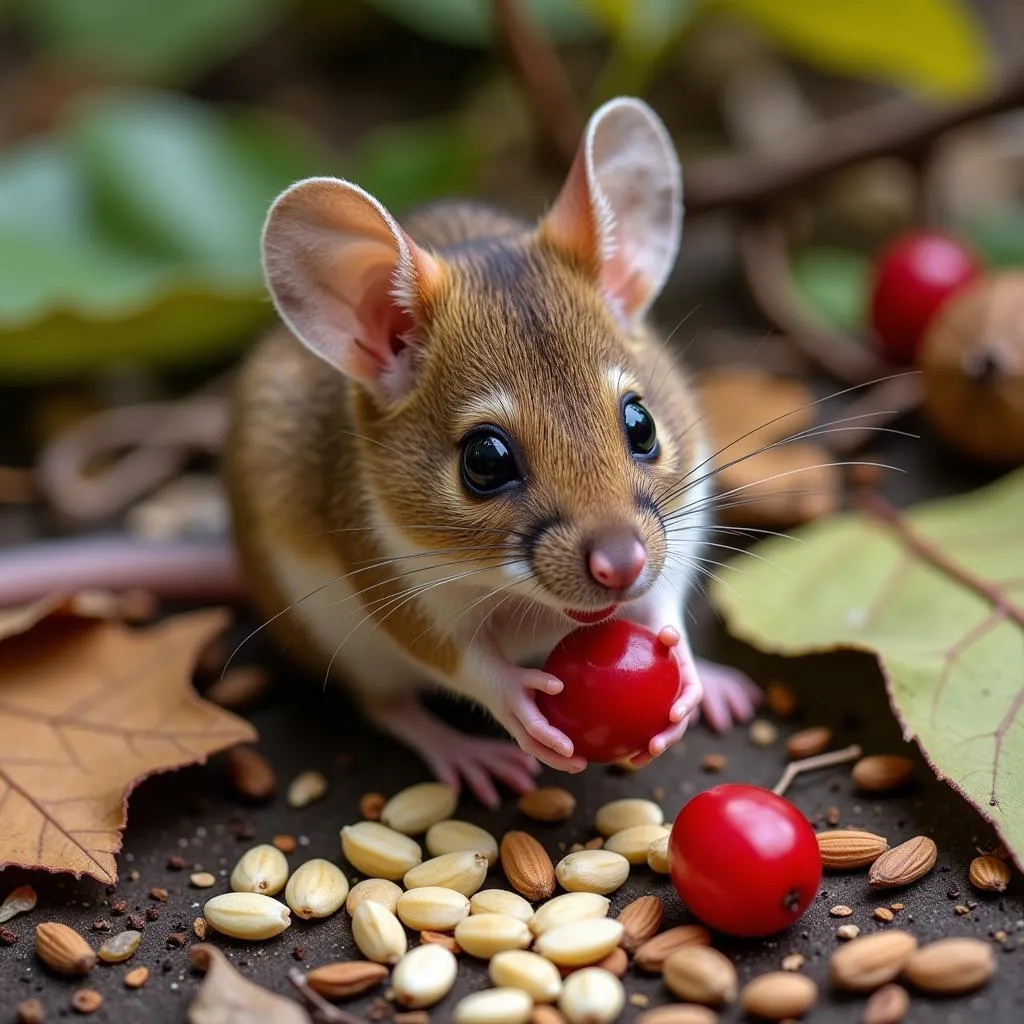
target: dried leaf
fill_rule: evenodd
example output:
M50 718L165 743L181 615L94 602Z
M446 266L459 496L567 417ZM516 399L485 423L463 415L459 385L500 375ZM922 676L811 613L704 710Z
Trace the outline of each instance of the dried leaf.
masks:
M1024 863L1024 520L1024 473L1024 469L972 494L920 506L893 523L889 513L842 515L796 532L803 544L774 539L754 547L759 558L740 556L726 586L714 586L711 595L732 633L766 651L793 655L847 648L877 653L891 701L908 739L915 737L934 769L994 824L1019 863Z
M11 865L88 875L107 884L118 880L115 860L126 819L128 794L147 776L204 760L212 752L256 737L251 725L195 695L189 679L199 650L225 627L226 613L216 609L176 616L142 632L106 620L50 617L0 642L0 659L4 670L0 685L0 867Z

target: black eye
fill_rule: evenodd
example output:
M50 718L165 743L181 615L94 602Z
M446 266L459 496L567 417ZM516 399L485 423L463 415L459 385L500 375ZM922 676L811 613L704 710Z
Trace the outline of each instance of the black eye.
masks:
M509 442L501 432L494 428L481 428L468 435L462 443L461 474L464 486L472 493L479 496L494 494L522 478Z
M627 401L623 407L623 418L628 441L632 452L636 455L643 458L653 458L657 453L658 446L656 430L654 420L649 411L635 398Z

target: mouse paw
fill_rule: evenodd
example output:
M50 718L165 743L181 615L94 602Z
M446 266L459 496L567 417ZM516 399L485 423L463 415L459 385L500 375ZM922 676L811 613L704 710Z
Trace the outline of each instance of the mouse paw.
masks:
M699 710L710 727L717 731L725 731L735 724L749 721L762 698L761 691L746 674L736 669L701 659L696 659L696 665L704 690L703 699Z

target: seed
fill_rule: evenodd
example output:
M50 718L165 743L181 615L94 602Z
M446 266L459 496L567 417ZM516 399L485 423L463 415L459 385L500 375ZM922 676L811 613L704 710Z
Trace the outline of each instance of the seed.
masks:
M0 906L0 924L4 924L18 914L28 912L34 909L37 903L37 894L31 885L21 885L11 891Z
M607 837L632 826L648 824L659 825L664 824L664 813L659 805L650 800L635 798L627 798L612 801L601 806L595 816L594 827L602 835Z
M814 726L799 731L793 734L788 738L786 746L787 755L790 760L796 760L816 755L825 751L832 742L832 733L830 729L824 726Z
M624 977L629 967L629 960L625 950L620 945L614 949L602 959L592 966L608 971L620 979Z
M615 834L606 840L603 849L624 856L631 865L645 864L649 847L655 841L669 836L670 830L662 825L641 825L630 827Z
M660 973L667 957L677 949L693 946L710 946L710 934L706 928L696 925L682 925L667 930L649 940L638 948L634 956L634 962L640 969L653 973Z
M112 937L102 944L98 951L99 960L109 963L119 963L128 960L138 949L141 939L141 933L134 930L125 930Z
M90 989L81 989L73 993L71 1000L72 1008L77 1012L83 1014L90 1014L96 1011L103 1004L103 996L97 991Z
M601 850L585 850L570 854L561 860L556 869L556 875L562 887L570 892L590 892L605 895L615 891L626 881L629 873L629 861L619 853L603 849Z
M235 938L254 940L267 939L279 934L290 926L290 909L267 895L247 892L230 892L213 897L204 905L203 912L207 923L221 933Z
M833 805L828 807L825 814L826 823L832 826L838 825L841 815L840 809L836 806Z
M381 824L407 835L419 835L435 824L452 816L457 804L457 794L451 786L438 782L428 782L410 786L396 794L384 805L381 814Z
M269 844L261 844L246 851L237 862L231 874L229 882L232 890L238 892L257 892L266 895L275 895L283 889L288 879L289 867L284 854L277 848Z
M530 1024L567 1024L565 1016L557 1009L554 1006L546 1004L535 1005L530 1019Z
M367 792L361 797L359 803L359 810L361 817L365 820L376 822L380 820L382 811L387 801L383 794L375 792Z
M205 698L223 707L233 710L243 710L250 707L262 698L269 686L269 676L264 670L251 666L230 668L211 683L204 692Z
M652 842L648 848L647 855L647 863L649 868L659 874L669 874L668 851L669 836L667 835Z
M302 772L293 779L289 785L287 795L287 802L291 808L302 808L320 799L326 794L328 787L327 779L321 772L314 770L308 770Z
M817 839L823 867L829 870L853 870L869 866L889 849L888 841L883 837L869 832L857 830L840 830L842 831L818 833Z
M138 966L128 971L125 975L123 981L126 988L133 989L138 989L145 985L149 978L150 972L148 968L144 966Z
M798 709L798 702L795 692L789 684L781 681L774 681L767 684L764 693L766 706L777 716L784 719L792 717Z
M471 955L481 959L489 959L501 951L527 948L532 940L532 935L526 923L518 919L501 914L483 913L468 916L455 927L455 939L459 946Z
M749 725L748 736L753 745L764 748L773 745L778 738L778 728L771 722L761 719L756 719Z
M937 856L936 844L928 837L918 836L886 852L872 864L869 874L869 883L876 888L888 888L908 885L924 876L934 867Z
M625 992L620 980L608 972L596 967L590 967L573 973L564 983L558 1005L571 1024L608 1024L620 1015L625 1005Z
M398 919L394 914L382 905L372 900L365 900L357 907L352 919L352 932L356 945L367 959L382 964L394 964L405 954L407 947L406 933Z
M857 925L851 924L847 924L841 926L836 929L836 937L844 941L848 941L857 938L860 934L861 929Z
M905 989L896 984L890 983L877 990L868 1000L861 1020L862 1024L901 1024L909 1008L909 996Z
M444 933L430 930L424 930L420 932L420 941L424 944L437 944L443 946L456 956L460 954L462 950L451 934Z
M992 945L979 939L967 937L953 937L932 942L913 953L905 963L904 976L916 987L930 994L943 995L960 995L974 990L987 983L996 971L996 960Z
M35 952L52 969L62 974L81 975L88 974L96 964L97 955L81 935L66 925L54 922L44 922L35 927Z
M718 1018L717 1014L709 1008L693 1004L670 1004L651 1009L637 1018L636 1024L717 1024Z
M794 972L799 970L805 964L805 957L799 953L791 953L783 958L781 964L782 970Z
M194 888L208 888L214 886L217 881L216 877L210 872L203 871L190 874L190 882Z
M593 964L609 954L621 941L624 927L616 920L608 918L595 918L558 926L544 932L536 939L535 951L560 966L585 966Z
M494 986L517 988L526 991L536 1003L550 1003L557 999L562 987L562 980L557 967L551 962L538 954L524 950L505 950L494 955L489 964L489 976Z
M527 993L521 990L512 988L496 988L473 993L464 997L455 1007L453 1018L454 1024L525 1024L530 1018L534 1003Z
M873 917L878 920L887 923L891 922L894 918L893 912L888 907L877 907L873 912Z
M523 795L518 802L518 808L525 815L535 821L551 823L566 821L573 813L576 806L576 798L572 793L560 787L543 787Z
M529 923L534 934L539 936L553 928L583 920L599 919L607 916L610 901L605 896L595 893L582 891L565 893L552 899L537 909Z
M392 973L392 984L395 1000L401 1006L416 1009L434 1005L447 995L455 981L457 970L456 959L450 951L439 945L429 944L417 947L407 953L398 961Z
M668 955L663 964L663 980L672 993L683 1000L711 1006L723 1005L735 1001L737 990L737 980L735 968L726 956L709 946L692 945L679 948Z
M378 984L388 976L388 969L384 965L367 961L348 961L331 963L314 969L306 975L306 980L313 991L327 999L344 999L360 994Z
M893 791L902 787L909 781L914 769L913 762L905 757L897 755L873 755L861 759L855 763L852 769L852 777L856 786L863 791L879 793Z
M534 911L531 905L521 896L511 891L499 889L487 889L475 893L470 900L470 914L491 913L498 913L517 918L529 924L534 916Z
M323 918L331 916L344 904L349 892L349 884L344 874L336 865L323 858L314 858L300 865L289 879L285 891L285 900L294 913L304 919Z
M461 893L455 890L438 886L425 886L408 890L398 900L396 911L399 918L407 927L417 930L448 931L453 929L470 914L470 901Z
M437 823L428 829L425 839L426 848L433 857L466 850L478 852L486 856L489 866L493 867L498 861L498 845L493 835L476 825L455 819L448 819Z
M871 991L892 980L898 975L917 947L917 939L903 930L893 929L854 939L834 953L830 962L831 982L838 988L856 992Z
M979 856L972 860L969 871L970 884L981 890L995 892L1003 892L1009 884L1011 877L1010 867L1004 861L991 856Z
M831 908L829 912L831 916L840 918L852 916L853 912L853 909L846 905L836 905Z
M740 996L741 1007L747 1014L774 1021L803 1017L810 1009L817 999L817 985L807 976L785 972L772 972L753 979L745 986Z
M624 929L622 944L627 951L632 951L655 935L661 926L664 914L664 906L660 898L654 895L645 895L631 902L620 912L617 919Z
M725 756L719 753L709 753L704 755L701 761L701 767L704 772L715 773L724 770L727 764L727 760Z
M394 880L400 879L412 868L422 862L422 850L416 841L381 824L363 821L344 827L341 831L342 852L351 865L357 870L370 877Z
M45 1018L45 1012L42 1003L37 999L28 999L20 1002L16 1008L16 1017L18 1024L44 1024Z
M350 916L354 914L357 907L363 900L370 899L381 904L393 913L396 912L398 900L404 891L394 882L379 878L368 878L358 883L352 887L346 901L346 909Z
M440 887L454 890L468 897L478 891L487 875L487 857L475 851L462 851L432 858L409 870L404 877L403 882L407 889L429 886Z
M198 917L193 920L192 928L194 935L201 941L205 941L207 934L207 924L205 918L201 917Z
M273 836L271 841L274 846L282 852L286 854L294 853L298 845L297 841L294 836L287 834L278 834Z
M241 796L252 801L264 801L270 799L275 793L277 784L275 772L269 763L253 746L242 744L231 747L226 756L226 769L230 783Z
M532 902L551 897L555 886L555 872L551 859L537 840L526 832L510 830L502 839L500 849L500 859L503 871L512 887Z

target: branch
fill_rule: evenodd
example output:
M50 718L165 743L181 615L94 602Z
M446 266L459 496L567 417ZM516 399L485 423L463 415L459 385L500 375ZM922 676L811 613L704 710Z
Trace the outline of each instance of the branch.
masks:
M795 778L806 772L827 768L857 760L861 757L862 750L859 745L854 744L840 750L825 753L798 760L788 764L781 778L772 791L776 795L783 796Z
M291 968L288 973L288 979L305 1005L311 1017L314 1024L366 1024L365 1020L333 1006L312 989L303 973L295 968Z

